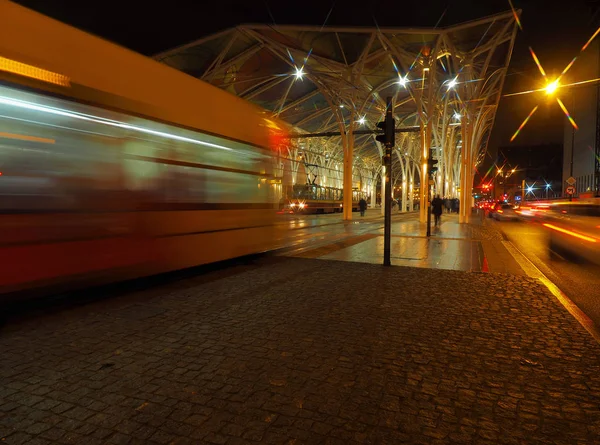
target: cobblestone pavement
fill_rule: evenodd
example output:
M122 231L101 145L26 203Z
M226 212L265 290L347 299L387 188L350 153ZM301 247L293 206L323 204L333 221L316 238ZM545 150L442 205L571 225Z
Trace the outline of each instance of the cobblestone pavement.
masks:
M294 258L268 258L233 275L163 287L136 298L119 297L26 320L7 326L0 334L0 436L5 444L184 444L300 443L529 444L587 444L600 443L600 347L537 280L528 277L399 267Z

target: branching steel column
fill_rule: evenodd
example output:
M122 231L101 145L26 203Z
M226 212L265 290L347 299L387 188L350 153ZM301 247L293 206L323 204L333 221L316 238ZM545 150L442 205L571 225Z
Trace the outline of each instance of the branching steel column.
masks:
M421 171L421 177L419 195L420 195L419 206L420 222L424 224L427 220L427 201L428 179L428 125L422 122L421 125L420 150L421 163L420 167Z
M460 198L459 223L467 223L468 221L467 214L468 202L467 197L470 192L467 191L468 187L469 175L471 168L469 164L470 160L472 125L472 120L470 114L470 107L466 106L462 118L462 126L463 136L462 140L461 161L460 184Z
M353 125L352 122L349 126L347 134L343 139L344 143L344 168L343 175L344 173L343 190L343 219L348 221L352 219L352 196L353 174L353 166L354 152L353 154L354 144Z

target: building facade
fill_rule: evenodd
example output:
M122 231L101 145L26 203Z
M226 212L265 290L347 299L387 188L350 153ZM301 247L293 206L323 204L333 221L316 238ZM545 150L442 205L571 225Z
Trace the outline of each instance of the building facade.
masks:
M563 190L566 189L566 180L572 176L575 180L576 196L587 195L599 196L600 186L600 84L596 81L558 89L558 96L569 111L579 129L577 129L565 118L563 170L562 174L563 184ZM580 82L600 78L600 40L596 39L579 57L568 73L569 77L563 80L564 84Z
M525 186L525 194L528 199L540 199L561 196L563 189L562 185L563 163L563 146L559 144L542 144L538 145L514 145L499 147L497 165L502 167L494 173L494 198L499 199L504 197L510 201L518 201L522 199L523 194L522 190Z

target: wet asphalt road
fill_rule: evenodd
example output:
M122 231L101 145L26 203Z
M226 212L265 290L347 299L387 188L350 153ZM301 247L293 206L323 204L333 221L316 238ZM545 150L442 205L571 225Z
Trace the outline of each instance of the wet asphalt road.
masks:
M494 222L506 236L525 256L566 294L596 325L600 328L600 267L592 264L569 261L551 253L548 247L548 232L540 223L531 221L509 222Z

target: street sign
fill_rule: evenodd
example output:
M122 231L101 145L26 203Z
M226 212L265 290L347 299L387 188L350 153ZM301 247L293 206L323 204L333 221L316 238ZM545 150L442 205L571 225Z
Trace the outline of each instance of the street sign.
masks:
M571 176L572 177L570 177L566 180L567 184L570 184L568 185L572 186L576 183L576 179L575 178Z
M576 191L576 190L574 186L568 186L566 189L566 193L570 195L574 195Z

